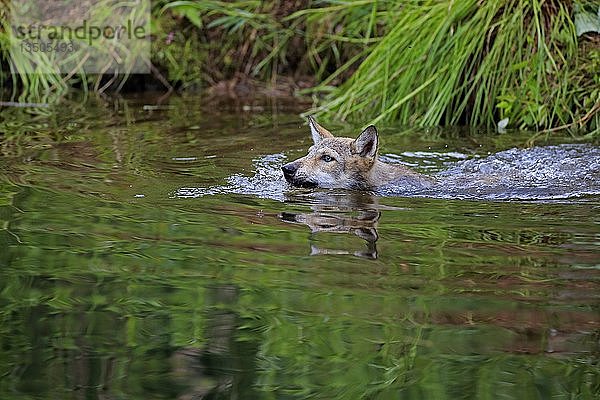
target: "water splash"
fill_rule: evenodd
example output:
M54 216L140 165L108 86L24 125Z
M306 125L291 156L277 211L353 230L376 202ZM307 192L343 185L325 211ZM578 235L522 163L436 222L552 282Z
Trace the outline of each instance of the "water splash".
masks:
M284 154L271 154L253 160L254 168L254 175L249 177L241 174L234 174L227 178L227 184L219 186L215 186L207 188L181 188L176 191L175 196L182 198L192 198L220 194L244 194L281 201L285 200L285 192L290 189L289 184L283 179L281 168L287 158Z
M401 181L378 189L375 194L387 196L421 197L455 199L494 200L544 200L569 199L600 194L600 148L588 145L560 145L521 149L511 149L494 154L484 158L472 158L462 153L412 152L398 155L388 154L381 157L386 162L413 166L422 171L440 170L445 165L446 169L431 175L435 180L434 184L426 186ZM206 188L181 188L175 192L175 196L184 198L220 194L244 194L281 201L285 200L298 189L293 188L283 179L280 169L287 158L284 154L273 154L254 159L254 176L235 174L226 179L228 184Z
M545 200L575 198L600 194L600 148L588 145L560 145L556 146L535 147L528 149L512 149L500 152L481 159L472 159L461 161L445 170L434 175L438 182L431 187L423 190L410 188L406 190L401 186L389 186L381 189L382 194L393 195L461 199L505 200Z

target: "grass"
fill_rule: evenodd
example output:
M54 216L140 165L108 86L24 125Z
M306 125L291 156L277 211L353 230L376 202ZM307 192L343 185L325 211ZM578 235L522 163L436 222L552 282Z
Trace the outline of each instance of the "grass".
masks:
M170 16L183 17L193 24L204 45L203 49L208 56L204 68L210 82L228 79L239 73L260 80L274 82L282 75L295 76L309 75L319 83L333 74L337 76L346 69L345 65L350 61L358 61L365 53L364 45L375 41L376 28L372 16L376 6L374 2L361 0L323 6L327 2L311 1L282 2L264 1L244 1L226 2L210 0L201 2L189 1L162 2L158 20L167 22ZM364 17L371 21L363 26Z
M596 86L599 48L579 48L569 6L563 2L518 1L480 2L473 0L450 2L434 1L417 3L405 2L389 10L395 21L349 80L334 90L317 110L332 114L341 119L354 119L372 122L389 121L425 126L465 124L494 126L500 119L508 118L512 127L521 128L548 129L558 126L598 129L598 106L600 99Z
M103 38L91 41L72 39L74 46L72 50L60 52L38 51L24 51L21 40L11 34L13 21L23 21L18 25L36 21L43 25L48 22L27 15L25 21L19 19L17 9L11 9L9 3L4 2L0 4L0 57L2 64L0 71L0 81L4 83L9 82L12 100L25 101L44 102L58 94L63 94L73 86L102 93L111 86L118 89L127 81L131 73L140 68L139 62L149 64L150 60L145 55L149 50L149 42L139 41L114 40ZM111 0L94 1L86 20L87 25L97 27L116 26L114 16L126 12L121 7L129 3L116 3ZM142 24L149 11L142 1L138 6L132 8L127 17L135 27ZM52 26L62 26L61 19L69 23L83 17L76 11L74 16L58 17L54 15L50 21ZM69 44L68 40L61 43ZM118 18L118 24L123 20ZM27 5L22 3L23 8Z
M247 0L223 1L163 1L153 2L152 19L153 44L152 61L171 83L185 89L211 86L223 81L253 79L275 87L287 78L300 93L313 95L316 102L315 112L337 119L375 123L390 122L421 126L452 125L460 124L495 126L502 119L508 120L508 127L546 132L564 129L600 134L600 39L594 28L600 30L600 17L596 23L597 4L589 0L575 3L550 0L480 2L476 0L437 1L317 0L297 0L286 2ZM40 95L77 85L97 91L105 90L111 82L117 89L127 81L129 75L89 76L79 68L66 75L55 72L46 60L24 58L11 52L5 22L0 37L2 60L12 60L8 69L4 61L2 82L11 76L10 86L24 93ZM32 62L49 68L46 74L26 74L27 67Z

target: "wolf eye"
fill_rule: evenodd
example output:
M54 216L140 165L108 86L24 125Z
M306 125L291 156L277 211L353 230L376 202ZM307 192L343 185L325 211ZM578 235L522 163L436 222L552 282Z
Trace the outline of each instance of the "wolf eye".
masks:
M334 158L328 155L323 155L322 158L323 161L328 162L334 161Z

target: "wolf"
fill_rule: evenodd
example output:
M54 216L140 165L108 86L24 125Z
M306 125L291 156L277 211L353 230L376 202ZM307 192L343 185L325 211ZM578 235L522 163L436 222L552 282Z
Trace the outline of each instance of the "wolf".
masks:
M413 186L427 186L431 183L432 179L405 166L388 164L380 160L378 156L379 137L376 127L371 125L364 129L356 139L344 137L334 137L332 133L318 124L314 118L309 116L308 121L314 145L310 147L307 155L301 158L282 166L283 175L288 182L294 186L309 188L334 188L356 190L373 190L391 184L409 184Z

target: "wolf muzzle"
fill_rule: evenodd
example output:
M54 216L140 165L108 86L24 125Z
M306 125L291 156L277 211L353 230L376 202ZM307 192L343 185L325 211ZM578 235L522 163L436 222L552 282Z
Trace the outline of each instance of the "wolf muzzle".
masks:
M298 166L293 162L291 162L281 167L282 170L285 178L288 182L293 183L294 176L298 168Z
M303 179L299 179L296 175L298 168L298 164L294 162L291 162L281 167L284 176L287 182L293 185L298 187L311 188L317 187L316 183Z

